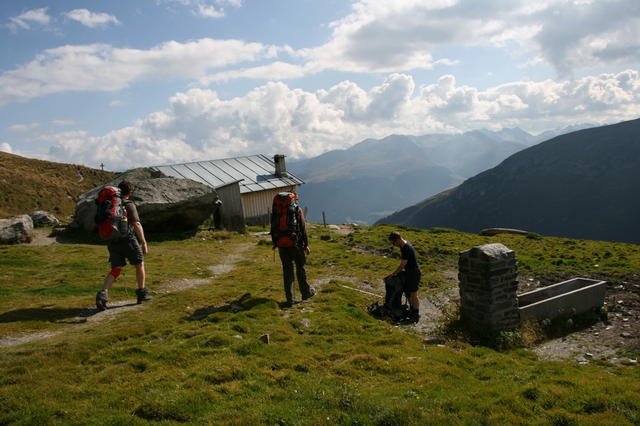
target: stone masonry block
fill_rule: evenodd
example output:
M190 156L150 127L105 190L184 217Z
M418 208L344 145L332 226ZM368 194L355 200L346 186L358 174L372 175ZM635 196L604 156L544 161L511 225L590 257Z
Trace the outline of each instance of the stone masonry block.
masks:
M481 245L459 253L459 272L458 276L460 283L459 291L460 295L461 312L465 318L482 327L494 331L500 331L516 327L519 323L519 317L517 295L517 263L515 252L500 244Z

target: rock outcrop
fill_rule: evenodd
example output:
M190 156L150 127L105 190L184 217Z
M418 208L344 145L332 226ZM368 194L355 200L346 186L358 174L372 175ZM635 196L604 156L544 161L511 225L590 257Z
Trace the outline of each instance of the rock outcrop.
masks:
M31 242L33 238L33 221L29 215L21 215L6 219L0 219L0 244L18 244Z
M29 215L33 221L33 226L35 227L52 226L56 226L60 225L60 221L52 214L45 211L37 210L29 214Z
M180 179L166 176L162 173L145 168L140 168L123 173L115 179L80 196L76 205L76 210L73 223L92 233L96 228L94 218L96 211L95 199L102 186L116 186L123 180L128 180L135 185L135 189L130 199L136 203L142 224L146 232L168 232L195 229L206 220L211 217L220 204L216 191L211 187L189 179Z

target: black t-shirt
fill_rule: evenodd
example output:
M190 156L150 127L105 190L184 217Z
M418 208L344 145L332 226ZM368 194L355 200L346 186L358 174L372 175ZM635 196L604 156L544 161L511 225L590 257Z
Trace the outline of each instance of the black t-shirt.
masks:
M407 264L405 266L405 271L410 272L419 272L420 270L417 260L416 253L414 248L408 241L400 248L401 252L401 259L407 260Z

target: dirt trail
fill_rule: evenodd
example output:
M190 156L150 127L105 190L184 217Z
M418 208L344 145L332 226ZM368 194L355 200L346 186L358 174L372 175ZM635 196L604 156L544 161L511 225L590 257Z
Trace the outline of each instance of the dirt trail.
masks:
M109 308L105 311L100 312L94 307L89 307L81 311L79 315L69 320L70 325L57 330L36 332L15 336L8 336L0 338L0 348L4 348L30 342L50 338L68 332L70 329L110 320L123 313L136 309L141 309L145 307L145 304L138 305L135 299L123 300L109 303ZM221 259L221 263L209 266L208 268L212 273L212 277L204 279L181 279L163 284L153 288L153 291L159 295L185 290L213 282L217 277L230 272L234 269L237 262L242 259L242 254L253 245L249 243L247 243L236 246L232 253Z

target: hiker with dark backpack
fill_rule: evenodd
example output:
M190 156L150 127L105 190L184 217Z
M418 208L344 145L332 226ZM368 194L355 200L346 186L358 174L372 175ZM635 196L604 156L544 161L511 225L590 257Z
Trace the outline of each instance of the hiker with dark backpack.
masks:
M417 323L420 317L419 312L420 303L417 294L421 278L421 271L417 259L415 250L409 242L403 239L399 233L394 231L390 233L388 240L392 245L400 248L401 254L401 258L400 263L396 269L389 275L385 281L391 277L401 276L403 280L403 290L407 296L409 303L409 312L405 319L409 322Z
M274 197L271 215L271 234L274 251L277 247L278 249L283 269L283 278L286 301L284 307L291 307L294 302L294 262L295 264L295 274L297 278L302 300L306 300L314 296L315 292L308 284L305 271L306 255L310 254L304 216L298 204L297 194L288 192L281 192Z
M96 305L99 311L107 310L108 296L108 291L119 276L127 261L135 266L137 284L136 295L138 304L152 299L147 295L147 289L145 285L145 277L144 256L148 254L148 248L142 225L139 218L136 206L129 198L135 188L131 182L124 180L116 187L106 187L101 190L96 200L97 210L95 221L98 226L98 231L101 238L108 242L109 260L112 270L105 276L102 288L96 295Z

